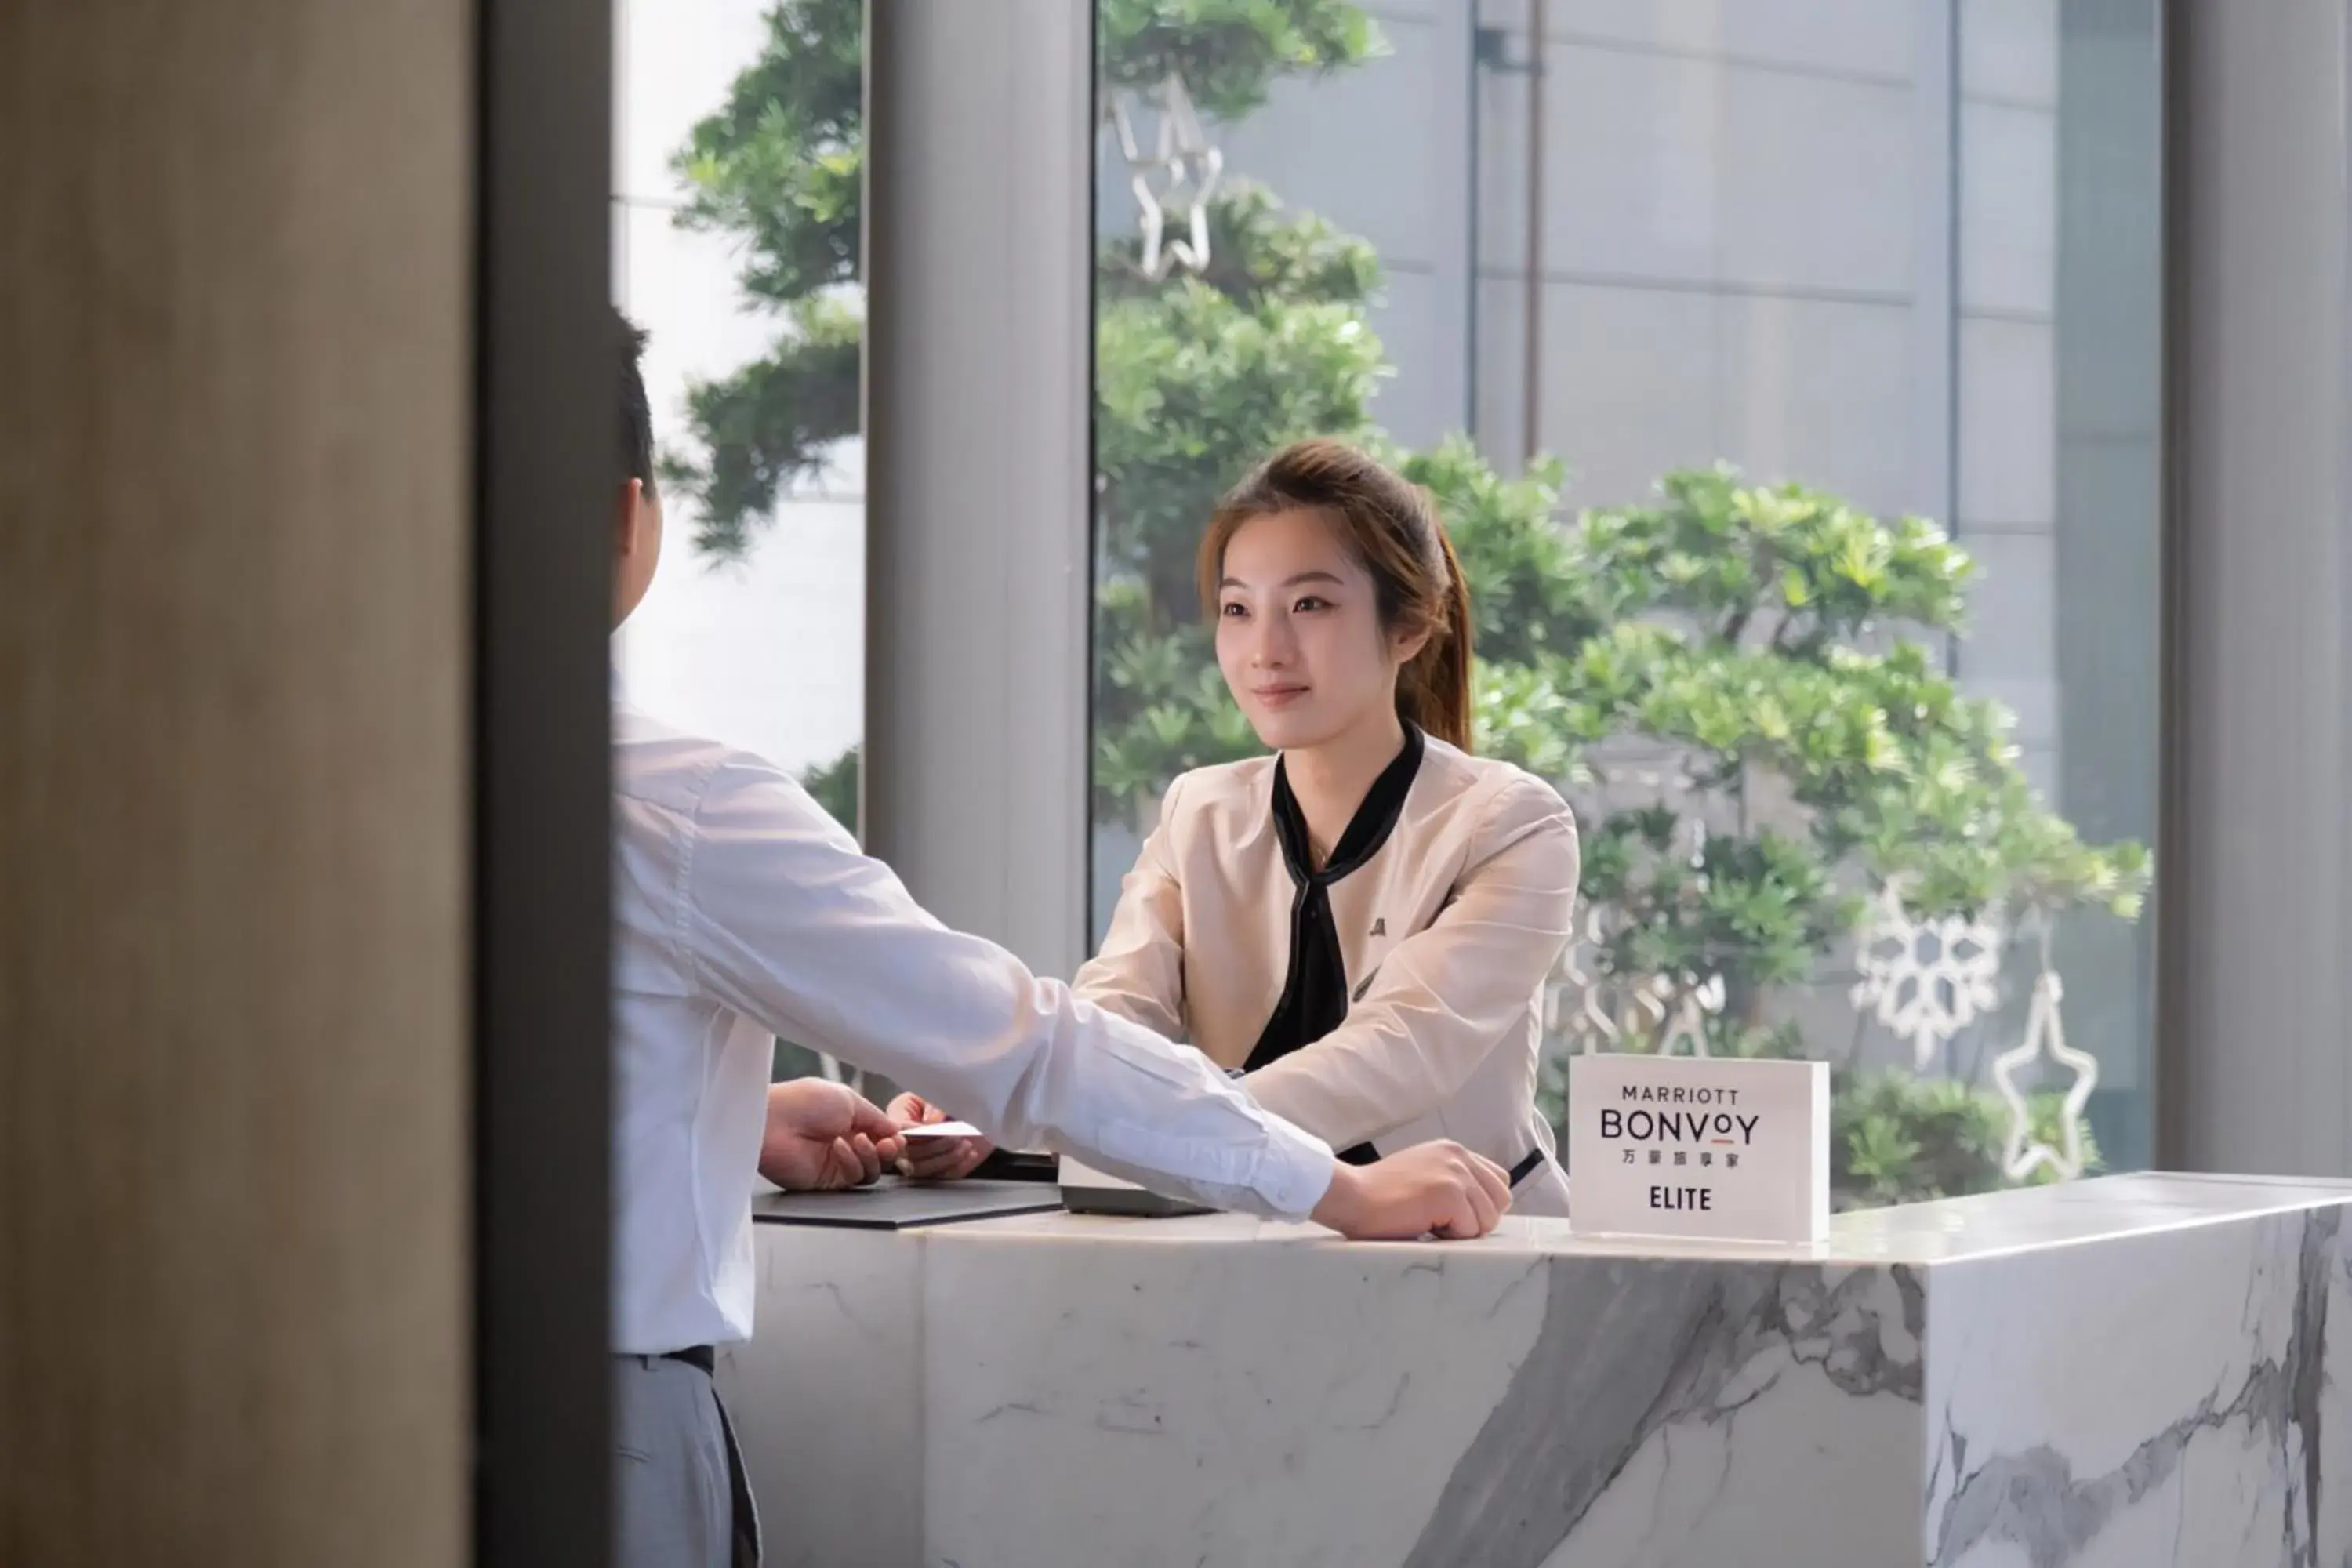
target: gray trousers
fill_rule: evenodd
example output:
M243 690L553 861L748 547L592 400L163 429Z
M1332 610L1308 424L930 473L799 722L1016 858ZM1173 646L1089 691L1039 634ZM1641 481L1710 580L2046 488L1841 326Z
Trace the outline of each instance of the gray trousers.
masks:
M615 1522L614 1568L758 1568L761 1556L758 1521L730 1422L709 1376L692 1364L649 1356L624 1355L613 1357Z

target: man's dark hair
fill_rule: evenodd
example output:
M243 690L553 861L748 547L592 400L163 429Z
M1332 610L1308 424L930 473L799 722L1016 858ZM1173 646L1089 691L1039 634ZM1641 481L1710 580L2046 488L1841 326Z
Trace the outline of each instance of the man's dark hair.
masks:
M639 360L647 336L615 306L612 310L612 328L620 371L619 429L624 477L641 480L648 496L656 492L649 404L642 377Z

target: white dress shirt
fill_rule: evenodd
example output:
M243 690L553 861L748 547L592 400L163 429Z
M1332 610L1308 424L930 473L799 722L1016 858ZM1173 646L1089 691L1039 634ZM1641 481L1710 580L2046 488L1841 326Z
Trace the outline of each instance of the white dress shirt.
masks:
M743 1339L751 1331L753 1281L750 1204L763 1131L773 1036L781 1035L881 1073L968 1119L998 1142L1066 1149L1100 1167L1182 1197L1267 1216L1303 1217L1320 1201L1332 1177L1330 1147L1255 1104L1203 1057L1082 1001L986 940L949 930L931 917L787 775L763 760L667 728L623 705L614 713L615 1352L646 1354Z

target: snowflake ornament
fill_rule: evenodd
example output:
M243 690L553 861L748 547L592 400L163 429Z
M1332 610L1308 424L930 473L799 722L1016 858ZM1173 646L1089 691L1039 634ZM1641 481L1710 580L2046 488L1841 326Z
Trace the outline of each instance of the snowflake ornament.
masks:
M1874 916L1857 943L1856 963L1861 977L1851 992L1852 1005L1913 1045L1916 1068L1928 1069L1941 1047L2000 1003L2000 926L1991 919L1951 916L1916 920L1904 909L1899 887L1890 882L1880 889Z

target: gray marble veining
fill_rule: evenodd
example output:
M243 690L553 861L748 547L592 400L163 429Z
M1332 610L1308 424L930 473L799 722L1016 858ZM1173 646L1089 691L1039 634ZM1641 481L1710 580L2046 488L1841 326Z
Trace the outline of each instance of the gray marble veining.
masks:
M2340 1380L2347 1260L2340 1207L2260 1216L2241 1226L2216 1228L2032 1259L2000 1259L1936 1282L1952 1292L1937 1302L1949 1321L1930 1321L1932 1377L1926 1415L1936 1436L1926 1510L1926 1561L1937 1566L2015 1560L2041 1568L2105 1563L2342 1563L2352 1546L2341 1489L2352 1481L2343 1464L2347 1389ZM2101 1282L2136 1279L2135 1300ZM2053 1321L2045 1302L2080 1303Z
M1683 1262L1647 1267L1624 1262L1601 1268L1554 1268L1542 1330L1505 1397L1455 1465L1444 1492L1406 1561L1431 1568L1500 1554L1496 1525L1524 1544L1516 1560L1535 1563L1574 1536L1602 1493L1652 1442L1680 1428L1724 1426L1759 1407L1782 1378L1817 1376L1849 1399L1920 1401L1920 1292L1915 1273L1903 1268L1843 1275L1803 1265L1741 1268Z
M859 1348L893 1364L879 1379L920 1415L890 1416L906 1560L967 1568L1134 1564L1486 1564L1559 1568L2335 1568L2352 1560L2352 1234L2341 1222L2352 1184L2140 1175L1845 1217L1816 1248L1600 1242L1533 1221L1472 1246L1346 1247L1318 1230L1219 1216L1144 1223L1047 1215L984 1222L778 1271L779 1299L814 1315L826 1387L860 1386ZM762 1479L777 1534L791 1539L795 1466L771 1464ZM867 1334L818 1289L835 1273L887 1322ZM816 1459L827 1493L806 1503L845 1531L843 1468ZM738 1399L791 1399L771 1378L744 1380ZM762 1302L761 1339L797 1331Z

